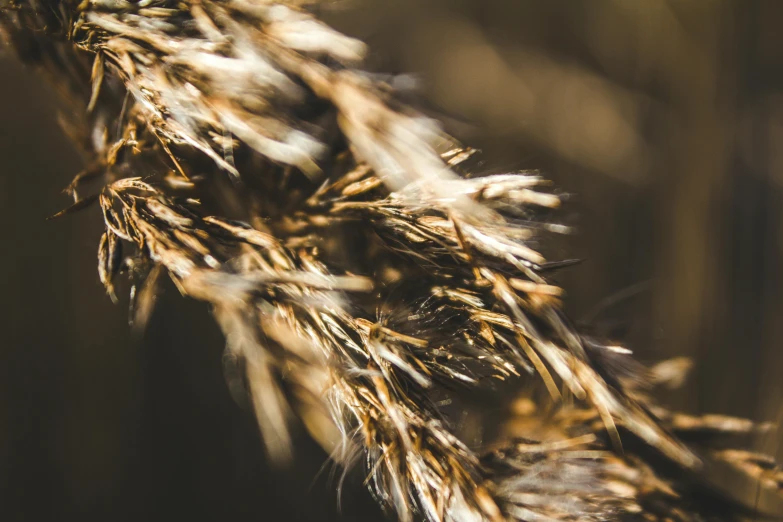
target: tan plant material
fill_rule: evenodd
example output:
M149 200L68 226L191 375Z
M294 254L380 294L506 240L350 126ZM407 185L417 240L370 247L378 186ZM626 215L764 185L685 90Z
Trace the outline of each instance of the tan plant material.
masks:
M367 480L379 502L401 521L676 519L732 518L742 512L727 494L705 501L704 462L727 462L772 490L781 490L781 472L761 456L711 445L712 439L756 431L752 422L713 416L698 418L671 413L653 403L646 386L679 381L687 364L673 363L648 371L632 361L629 351L580 334L561 309L562 290L547 279L547 272L568 263L547 261L540 239L567 229L551 220L562 200L536 172L475 176L472 150L459 145L434 122L400 103L389 85L360 69L366 46L324 25L300 2L256 0L84 0L3 0L1 26L6 39L24 60L41 65L70 100L70 132L95 160L68 186L75 203L61 215L97 203L106 225L98 250L99 277L113 299L121 274L132 280L132 323L141 329L151 314L160 277L167 273L184 295L209 303L227 341L227 359L242 369L270 457L284 463L291 454L290 420L297 416L339 464L364 463ZM495 405L510 404L499 436L469 441L454 411L476 394ZM706 436L689 447L677 434L700 432ZM545 390L509 401L520 385Z

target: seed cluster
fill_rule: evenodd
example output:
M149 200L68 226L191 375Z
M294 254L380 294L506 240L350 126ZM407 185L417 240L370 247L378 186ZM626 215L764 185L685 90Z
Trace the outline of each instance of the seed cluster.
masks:
M717 416L692 417L667 411L650 399L651 386L680 380L687 364L675 361L647 369L634 362L628 350L582 334L565 318L560 290L548 274L571 263L548 260L542 252L546 236L569 231L553 219L564 198L534 172L478 176L473 153L440 130L437 124L398 101L390 85L360 69L366 46L322 24L302 2L279 0L3 0L0 4L0 30L22 59L41 66L70 102L69 131L94 161L67 187L75 202L61 215L98 204L107 229L99 241L98 271L112 299L123 275L131 279L132 325L142 328L152 312L158 285L167 274L183 295L209 303L227 341L227 356L252 402L270 458L283 462L291 456L290 422L297 417L335 461L347 467L361 460L376 499L401 521L601 520L612 519L669 520L731 519L741 514L728 494L703 501L705 469L719 462L775 491L783 490L783 472L764 456L735 449L724 441L764 428L743 420ZM461 416L475 395L505 414L479 437L469 437Z

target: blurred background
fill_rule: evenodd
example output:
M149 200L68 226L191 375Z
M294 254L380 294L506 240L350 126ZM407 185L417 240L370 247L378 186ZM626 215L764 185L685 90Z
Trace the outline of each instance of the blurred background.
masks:
M551 257L582 258L584 262L555 276L568 292L566 305L571 317L628 345L646 362L687 354L697 363L684 388L665 394L667 403L690 412L714 412L779 422L783 420L783 93L783 2L759 0L640 1L498 0L343 0L324 5L322 15L334 26L371 44L373 71L413 74L400 85L419 84L428 110L442 118L448 131L482 150L487 172L537 168L571 196L562 216L578 233L544 244ZM132 336L127 325L127 298L112 306L98 281L95 253L102 226L96 209L49 222L44 219L69 204L60 191L83 166L58 126L55 97L42 79L7 56L0 56L0 220L5 238L0 251L0 515L5 520L44 520L75 517L79 520L373 520L381 517L357 478L347 480L339 508L334 490L339 478L315 444L302 436L294 469L273 469L266 463L252 414L233 403L224 381L221 361L223 341L205 306L184 300L168 287L144 337ZM783 457L783 434L774 432L755 441L755 447Z

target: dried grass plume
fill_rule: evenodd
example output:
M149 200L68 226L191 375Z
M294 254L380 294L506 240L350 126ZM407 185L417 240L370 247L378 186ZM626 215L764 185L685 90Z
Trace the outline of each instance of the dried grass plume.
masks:
M183 295L209 303L226 338L228 359L246 383L270 457L284 463L292 453L290 426L297 417L339 465L361 465L376 499L400 521L675 520L733 519L753 511L709 481L712 470L725 469L762 484L762 511L779 508L783 472L764 456L736 449L731 438L763 428L746 421L718 416L694 417L670 412L652 401L651 387L681 379L686 364L670 362L647 370L633 360L629 350L578 332L562 311L560 290L548 274L570 263L544 257L545 236L566 231L555 219L563 198L536 172L478 176L473 150L457 143L434 122L400 101L390 84L361 69L367 46L322 24L304 2L260 0L91 0L0 0L0 27L6 40L24 61L41 66L70 101L69 132L95 160L68 187L75 202L61 215L95 205L107 226L98 247L98 275L113 299L119 276L131 279L133 324L141 329L152 312L157 287L164 276L170 277ZM506 413L479 437L471 436L459 420L476 396Z

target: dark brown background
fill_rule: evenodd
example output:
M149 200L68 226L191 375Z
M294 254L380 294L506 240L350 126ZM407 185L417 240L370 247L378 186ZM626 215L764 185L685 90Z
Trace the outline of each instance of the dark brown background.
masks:
M771 421L783 417L783 322L783 53L783 3L775 0L694 1L370 0L339 2L323 12L336 26L371 43L373 67L379 70L418 73L431 105L448 117L448 130L484 150L487 170L537 168L574 196L562 218L579 226L579 235L548 245L553 255L585 258L585 263L557 276L569 292L567 307L577 320L601 308L592 325L628 343L646 361L687 353L698 363L686 387L666 399L693 412L720 412ZM169 287L143 339L133 339L126 324L126 299L114 307L102 293L94 263L101 222L94 210L49 222L43 219L68 204L59 191L82 166L58 127L52 94L36 75L7 58L0 58L0 294L0 516L5 520L45 520L74 517L78 520L338 520L331 467L318 474L326 458L303 436L295 470L274 470L267 467L251 414L234 405L224 384L221 365L222 340L205 307L183 300ZM345 520L375 519L379 515L356 479L346 486L342 501ZM783 436L774 433L757 441L757 447L783 456ZM606 298L624 291L630 296L606 308Z

